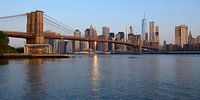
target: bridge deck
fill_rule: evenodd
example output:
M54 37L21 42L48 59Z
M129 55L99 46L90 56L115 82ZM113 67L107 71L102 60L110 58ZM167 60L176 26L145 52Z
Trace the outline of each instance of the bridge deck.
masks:
M97 42L112 43L125 45L134 47L135 48L140 47L140 45L138 45L134 44L121 41L108 40L102 39L91 38L85 37L75 36L77 37L73 36L61 35L49 33L44 32L46 33L43 33L44 37L47 39L56 39L71 40L86 41L92 42L96 41ZM18 32L6 31L2 31L6 33L8 37L13 37L28 38L34 38L34 35L32 33L22 32ZM147 46L141 46L141 48L144 48L154 50L158 50L158 48L151 47Z

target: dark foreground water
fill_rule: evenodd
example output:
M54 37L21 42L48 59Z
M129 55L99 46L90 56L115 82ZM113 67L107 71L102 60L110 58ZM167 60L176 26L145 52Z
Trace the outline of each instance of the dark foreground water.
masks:
M0 60L0 100L64 100L71 100L75 99L82 100L98 100L102 99L111 100L111 99L116 100L120 99L123 100L132 100L136 99L143 100L167 100L171 99L176 100L200 100L200 55L102 55L86 56L76 56L66 59L20 59Z

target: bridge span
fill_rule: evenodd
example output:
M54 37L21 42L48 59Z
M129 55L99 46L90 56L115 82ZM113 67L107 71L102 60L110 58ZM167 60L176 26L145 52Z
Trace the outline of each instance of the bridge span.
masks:
M120 44L135 47L133 48L140 47L140 45L136 45L132 43L123 42L119 41L110 40L100 39L96 39L84 37L74 36L61 35L57 34L52 35L52 33L42 33L44 34L44 38L47 39L55 39L70 40L75 40L82 41L95 42L110 43ZM8 37L23 38L27 39L28 38L33 38L35 37L34 34L29 33L25 32L21 32L7 31L2 31L5 32L6 33ZM141 46L141 48L154 50L158 50L159 49L147 46ZM3 30L0 30L1 31Z
M156 50L158 49L153 47L147 46L145 46L140 43L141 42L140 40L137 44L131 43L124 41L118 41L105 39L101 39L90 37L73 36L56 34L57 33L51 32L50 33L45 31L44 30L44 19L47 19L45 18L44 17L44 12L42 11L36 11L34 12L23 14L13 16L1 17L0 18L0 19L4 19L11 18L15 17L22 16L26 15L27 17L27 22L26 26L27 26L26 32L11 31L7 31L0 29L0 31L2 31L6 33L8 37L23 38L27 39L26 40L26 44L40 44L38 48L34 47L30 49L32 50L33 49L41 49L41 44L45 44L44 39L56 39L69 40L86 41L91 42L95 42L100 43L98 42L105 43L111 43L125 45L129 46L133 48L142 48L154 50ZM59 25L56 27L59 27L66 30L74 31L75 30L71 30L63 26L61 25L63 24L57 24L55 25ZM49 21L55 23L49 19L47 20ZM37 45L33 45L35 46ZM38 50L34 50L36 51Z

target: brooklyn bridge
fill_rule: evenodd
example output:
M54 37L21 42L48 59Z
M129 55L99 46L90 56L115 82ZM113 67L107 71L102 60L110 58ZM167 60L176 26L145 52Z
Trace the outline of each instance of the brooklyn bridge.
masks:
M26 31L12 30L7 29L5 28L4 30L4 27L10 27L8 26L2 26L0 27L0 31L2 31L6 33L8 37L20 38L24 38L26 40L25 49L25 53L51 53L50 50L50 45L45 43L45 39L57 39L68 40L85 41L95 43L111 43L125 45L131 47L133 51L131 52L136 53L137 53L141 51L142 47L143 49L158 50L158 48L149 46L148 45L144 45L140 40L135 43L132 43L124 41L119 41L104 39L100 39L92 37L88 37L74 36L73 32L75 31L73 29L58 21L52 18L47 15L42 11L36 10L37 11L33 12L22 14L10 16L0 17L0 23L3 19L6 23L7 18L9 20L14 20L20 17L22 17L26 19L26 23L24 23L26 27ZM52 24L53 27L58 28L64 30L63 33L59 34L56 34L53 29L53 32L44 31L44 23ZM15 27L19 26L20 27L19 23L13 23Z

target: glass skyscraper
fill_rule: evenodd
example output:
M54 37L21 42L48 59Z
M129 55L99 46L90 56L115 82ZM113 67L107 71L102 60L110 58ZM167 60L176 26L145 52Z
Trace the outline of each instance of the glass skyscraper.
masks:
M144 19L142 19L142 38L143 42L144 40L149 41L147 40L146 39L146 35L148 34L147 31L147 20L144 14Z

